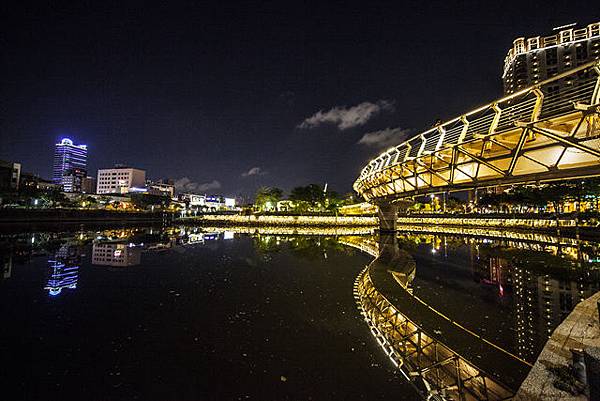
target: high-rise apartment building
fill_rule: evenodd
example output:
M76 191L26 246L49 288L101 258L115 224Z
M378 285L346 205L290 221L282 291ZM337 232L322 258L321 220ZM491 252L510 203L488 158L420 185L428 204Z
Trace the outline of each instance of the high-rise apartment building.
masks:
M593 60L600 60L600 22L596 22L581 28L576 28L573 24L561 27L555 29L556 33L550 36L526 38L522 37L515 39L512 47L505 58L503 74L504 94L511 94L532 85ZM559 81L552 87L547 89L552 92L558 92L564 88L578 84L577 80L586 78L582 76Z
M63 138L60 143L56 143L55 147L53 173L53 182L62 186L63 191L68 192L81 192L81 187L82 181L87 175L87 145L75 145L71 139L67 138Z
M126 167L117 166L111 169L98 169L97 181L96 183L97 187L96 194L121 194L133 192L132 188L144 188L146 182L144 170Z

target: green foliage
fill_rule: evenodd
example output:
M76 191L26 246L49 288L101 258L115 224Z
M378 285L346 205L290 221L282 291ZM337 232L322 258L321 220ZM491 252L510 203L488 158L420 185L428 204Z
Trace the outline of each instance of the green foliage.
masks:
M258 190L256 195L255 204L256 208L261 211L269 210L273 210L276 206L278 201L282 199L283 193L281 189L274 187L263 187Z
M501 209L502 208L511 209L517 207L531 207L544 210L547 205L551 204L555 210L559 210L562 203L566 201L580 201L586 197L590 196L596 198L600 197L600 179L596 178L584 179L586 180L555 182L549 183L537 186L525 186L515 187L511 192L498 194L486 194L481 197L479 201L480 205L487 205Z
M170 199L166 196L159 195L145 194L137 193L139 194L131 194L130 198L133 205L141 209L147 209L152 206L157 206L166 207L170 204Z
M446 200L446 210L449 211L464 211L465 202L456 197L452 196L449 196Z
M332 214L337 213L342 206L355 203L353 194L347 194L343 196L334 191L329 191L325 193L320 185L316 184L308 184L310 185L296 187L292 189L287 202L282 212L292 212L301 214L314 212ZM260 211L276 211L277 203L283 199L283 192L280 188L263 187L258 190L255 198L254 209Z
M316 184L310 184L303 187L296 187L291 191L290 196L290 200L297 201L302 201L307 202L313 207L320 203L324 203L325 198L325 194L320 186Z

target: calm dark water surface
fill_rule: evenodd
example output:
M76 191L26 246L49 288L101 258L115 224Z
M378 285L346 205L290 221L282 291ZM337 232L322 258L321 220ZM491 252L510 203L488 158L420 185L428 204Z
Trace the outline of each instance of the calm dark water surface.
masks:
M166 228L78 229L44 231L14 230L0 234L3 274L0 284L2 381L11 400L246 400L372 400L376 399L417 400L417 393L395 370L375 341L358 312L352 290L355 277L374 257L346 244L351 243L376 254L377 238L370 236L342 235L331 230L311 235L285 235L274 232L250 233L170 226ZM399 247L411 253L418 268L409 289L424 302L505 349L529 361L534 361L550 333L580 300L599 290L600 249L597 243L528 235L487 236L483 233L430 234L412 231L399 234Z
M171 229L169 233L146 229L63 233L23 233L3 236L4 278L0 285L2 318L1 341L3 394L12 394L10 400L204 400L243 400L416 399L415 391L394 372L358 314L352 292L353 280L371 257L336 243L334 238L253 236L229 233L185 235Z

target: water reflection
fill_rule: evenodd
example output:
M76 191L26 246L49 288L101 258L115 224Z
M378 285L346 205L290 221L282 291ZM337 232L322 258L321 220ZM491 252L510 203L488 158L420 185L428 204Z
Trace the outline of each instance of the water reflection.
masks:
M55 252L54 256L48 260L49 276L45 289L47 290L49 295L54 296L60 295L63 289L76 289L77 285L82 255L81 247L76 243L72 242L68 242L59 246L59 249Z
M255 256L263 261L271 261L276 253L283 251L290 252L294 257L321 263L335 253L348 253L352 246L377 258L381 251L386 255L378 261L385 264L397 283L424 302L494 343L528 361L535 359L546 339L577 303L599 289L600 248L597 242L579 240L529 232L431 227L407 227L395 237L382 242L366 228L293 228L203 227L171 226L161 228L143 227L97 230L79 230L68 232L23 232L0 234L0 244L3 280L10 281L21 265L41 257L47 261L43 289L52 295L72 293L80 287L80 273L89 265L116 267L136 266L144 263L145 255L156 254L205 247L212 249L246 236L251 237ZM407 258L414 260L414 264L405 264Z
M332 399L381 399L392 396L396 399L414 399L411 389L391 367L385 366L362 321L356 319L356 307L351 289L356 275L370 258L338 242L341 233L353 235L355 231L302 231L309 235L291 235L272 230L225 229L174 226L163 228L137 228L0 234L2 263L12 262L11 275L0 282L0 301L6 329L0 343L11 345L0 349L10 365L8 394L17 391L20 399L84 399L93 393L95 399ZM49 302L48 291L61 292ZM142 268L119 267L137 262Z
M137 247L133 243L117 242L99 242L93 244L92 251L92 264L94 265L120 267L134 266L140 264L141 256L141 248Z
M345 244L356 247L378 258L375 262L385 266L399 284L424 303L481 336L525 360L534 361L552 332L572 310L577 303L595 293L600 287L600 279L598 257L600 250L597 242L577 240L530 233L506 232L502 235L484 236L481 230L449 229L454 232L449 235L438 232L429 232L427 227L411 227L409 232L402 232L395 238L352 237L341 239ZM406 263L406 254L414 259L414 264Z

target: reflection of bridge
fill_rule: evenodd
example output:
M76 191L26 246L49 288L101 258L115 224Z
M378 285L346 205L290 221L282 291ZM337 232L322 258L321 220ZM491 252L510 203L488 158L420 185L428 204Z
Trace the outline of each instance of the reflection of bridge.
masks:
M399 249L395 234L382 235L378 245L368 241L363 243L355 238L348 239L347 244L372 253L377 252L378 256L359 276L355 285L355 294L359 307L373 334L390 359L408 379L412 381L428 399L469 400L505 400L511 398L530 367L527 363L482 338L436 310L411 294L408 287L414 277L415 265L410 256Z
M428 130L381 154L369 162L354 184L354 189L367 200L382 205L380 217L388 220L394 210L390 203L397 199L419 195L463 190L500 185L535 183L600 175L600 62L596 61L581 66L479 108ZM382 221L382 229L395 228L395 223L388 228ZM559 83L565 83L559 91Z

